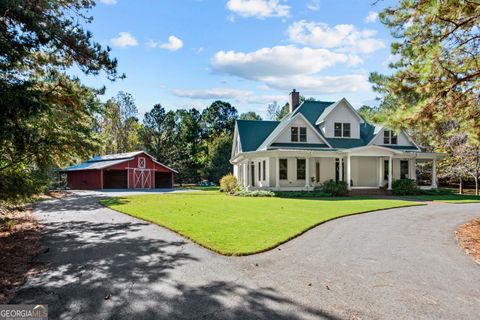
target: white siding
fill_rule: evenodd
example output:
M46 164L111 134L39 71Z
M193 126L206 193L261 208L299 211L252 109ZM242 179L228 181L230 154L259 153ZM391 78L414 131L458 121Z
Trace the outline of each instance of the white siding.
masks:
M351 123L351 138L360 139L360 120L353 112L345 103L346 102L341 102L338 106L331 111L326 118L324 124L321 129L324 133L326 137L333 138L334 136L334 122Z
M306 127L307 129L307 142L305 143L324 143L319 137L317 132L313 131L307 124L304 119L300 118L296 118L277 138L274 142L275 143L291 143L291 127Z
M397 144L395 145L404 146L414 146L408 139L406 135L402 132L400 132L397 136ZM372 143L372 144L377 145L384 145L384 135L382 130L374 139Z
M351 178L353 187L378 187L378 173L379 175L378 162L377 157L351 157Z

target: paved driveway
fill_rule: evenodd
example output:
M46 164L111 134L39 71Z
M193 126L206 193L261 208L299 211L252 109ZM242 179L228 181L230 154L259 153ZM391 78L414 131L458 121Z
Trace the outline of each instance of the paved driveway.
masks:
M457 226L474 217L480 217L480 204L434 205L387 210L338 219L322 225L272 251L247 257L225 257L212 253L169 231L100 206L98 193L43 202L37 206L36 213L45 225L45 240L50 250L39 258L49 265L49 271L30 279L11 303L48 303L51 319L269 319L367 319L417 318L434 319L477 319L480 312L480 268L456 244L453 233Z

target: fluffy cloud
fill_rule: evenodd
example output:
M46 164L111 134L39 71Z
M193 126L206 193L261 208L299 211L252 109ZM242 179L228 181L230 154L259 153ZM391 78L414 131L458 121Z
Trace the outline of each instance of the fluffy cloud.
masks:
M298 48L291 45L289 46L277 46L270 48L263 48L253 52L220 51L215 54L211 61L212 68L216 71L234 75L253 80L261 80L267 77L274 76L283 76L295 74L316 73L325 68L333 66L339 63L357 62L356 57L341 53L336 53L326 49Z
M160 48L172 51L176 51L183 47L183 41L172 34L168 39L168 42L164 43L160 43L153 40L149 40L146 45L151 48Z
M101 3L109 5L113 5L117 4L117 0L100 0Z
M368 23L373 23L377 21L378 17L378 13L373 11L370 11L366 18L365 17L365 22Z
M253 52L247 52L221 51L216 53L210 62L214 71L240 77L246 79L262 82L269 87L281 90L289 90L294 87L312 94L319 93L331 93L365 91L370 88L366 75L322 76L318 73L324 69L339 64L354 64L359 62L359 57L354 55L348 55L344 53L336 53L326 49L299 48L292 46L278 46L270 48L263 48Z
M269 103L273 101L281 101L286 100L286 96L270 95L255 95L252 91L229 88L208 88L204 89L176 89L172 90L173 94L179 97L184 97L194 99L200 99L213 100L218 99L227 100L231 100L242 103L255 104L262 104Z
M312 46L318 48L323 48L336 49L342 51L350 51L364 53L370 53L385 47L384 41L373 37L377 34L375 30L357 30L355 26L350 24L341 24L331 27L327 24L323 23L312 22L301 20L290 25L287 31L289 40L295 43Z
M113 46L120 47L124 47L137 46L138 44L137 40L128 32L120 32L118 36L119 37L113 38L110 40Z
M367 75L361 74L351 74L349 75L332 76L310 75L295 75L283 77L270 77L265 79L265 81L270 87L284 91L289 90L293 87L303 92L310 94L340 93L369 91L371 88Z
M307 4L307 8L310 10L314 11L318 11L320 8L320 0L310 0Z
M254 17L259 19L263 19L269 17L285 17L289 16L290 6L281 3L277 0L229 0L226 5L227 9L241 17Z

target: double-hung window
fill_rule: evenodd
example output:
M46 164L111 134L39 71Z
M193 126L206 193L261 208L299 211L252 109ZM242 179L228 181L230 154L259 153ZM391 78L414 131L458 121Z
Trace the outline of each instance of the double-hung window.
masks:
M351 137L351 124L349 123L343 123L335 122L334 125L334 136L337 137Z
M305 127L291 127L291 141L294 142L306 142L307 140L307 128Z
M397 140L397 135L391 130L384 130L384 144L397 144L398 138Z

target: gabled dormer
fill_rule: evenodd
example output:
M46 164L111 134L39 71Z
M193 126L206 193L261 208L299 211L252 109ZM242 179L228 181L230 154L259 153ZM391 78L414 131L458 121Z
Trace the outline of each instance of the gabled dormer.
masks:
M393 130L379 126L375 127L375 135L368 145L376 145L395 149L416 150L421 150L421 149L406 132L403 131L397 132Z
M360 139L360 125L365 122L362 117L357 112L349 102L344 98L327 107L318 118L315 123L320 129L323 134L326 138L331 138Z

